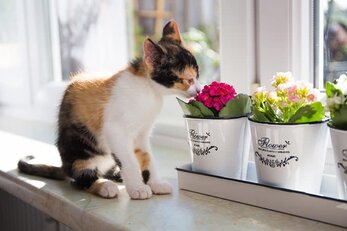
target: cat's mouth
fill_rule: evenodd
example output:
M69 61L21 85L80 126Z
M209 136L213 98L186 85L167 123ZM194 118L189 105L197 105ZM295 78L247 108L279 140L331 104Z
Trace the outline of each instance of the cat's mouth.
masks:
M181 95L187 98L191 98L195 97L198 93L197 91L191 91L187 90L189 91L181 92Z

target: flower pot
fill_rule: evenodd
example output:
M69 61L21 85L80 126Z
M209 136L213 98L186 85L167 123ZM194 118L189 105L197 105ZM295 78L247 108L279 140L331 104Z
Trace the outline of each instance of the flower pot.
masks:
M334 156L338 183L338 189L339 197L342 199L347 199L347 142L346 144L347 138L347 130L341 130L333 127L329 125L332 144L334 152Z
M248 162L250 142L250 134L248 122L246 116L225 119L219 118L218 119L196 118L185 117L187 131L192 161L192 170L205 173L237 179L246 179L247 166Z
M258 122L249 118L251 131L252 140L255 156L255 160L258 182L264 184L301 191L317 194L320 192L321 181L325 163L327 139L327 130L326 121L303 124L282 124Z

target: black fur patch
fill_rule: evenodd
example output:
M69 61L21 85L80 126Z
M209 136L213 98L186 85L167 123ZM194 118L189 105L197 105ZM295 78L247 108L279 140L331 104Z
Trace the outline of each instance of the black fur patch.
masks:
M115 162L120 169L122 168L122 164L120 160L119 161L119 157L118 159L117 156L113 153L112 152L112 156Z
M67 124L59 128L59 133L57 143L58 149L62 158L63 166L64 171L70 176L72 175L71 165L75 160L80 159L88 159L96 155L101 155L105 154L97 147L97 142L94 136L87 128L87 127L81 124L75 124Z
M97 169L87 169L83 170L74 172L73 176L74 182L72 182L72 184L80 189L87 189L98 179L97 170Z
M158 83L168 88L171 88L175 83L179 81L179 78L175 75L169 71L165 70L160 70L162 71L155 71L152 75L152 79Z
M64 180L65 179L65 175L62 169L63 168L58 167L40 164L30 164L29 161L35 158L32 156L27 156L19 161L18 164L18 169L22 172L32 175L34 175L48 178L60 180Z
M173 27L172 25L171 27L171 23L168 23L163 29L163 36L164 36L175 33L175 31Z
M115 166L109 170L104 176L104 178L114 181L119 182L123 182L123 180L120 173L119 169Z
M150 178L150 174L149 170L146 170L142 171L142 173L143 181L146 185L147 183L148 182Z
M132 60L130 64L133 69L134 67L134 69L137 73L140 69L141 65L143 61L142 58L137 58L133 60L133 62Z

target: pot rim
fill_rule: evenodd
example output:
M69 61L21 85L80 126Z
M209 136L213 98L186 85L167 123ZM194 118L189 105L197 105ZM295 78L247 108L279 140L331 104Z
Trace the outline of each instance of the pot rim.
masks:
M183 116L183 118L188 119L206 120L224 120L237 119L245 117L246 117L250 116L248 114L244 114L244 115L235 116L231 117L197 117L186 115Z
M321 121L310 122L302 123L283 123L269 122L257 121L250 117L252 116L250 114L248 117L248 120L255 123L271 125L277 125L281 126L290 125L288 126L297 125L302 125L315 124L319 124L326 123L331 119L327 117Z
M342 129L335 126L330 123L332 122L330 122L327 124L330 129L332 129L342 132L347 132L347 129Z

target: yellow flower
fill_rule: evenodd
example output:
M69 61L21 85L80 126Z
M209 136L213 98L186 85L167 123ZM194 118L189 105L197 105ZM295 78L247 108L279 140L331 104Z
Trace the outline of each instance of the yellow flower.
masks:
M292 73L290 72L277 72L276 75L273 76L273 79L271 83L273 87L277 88L278 85L287 83L292 81Z

